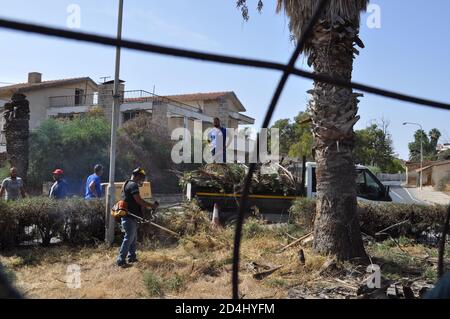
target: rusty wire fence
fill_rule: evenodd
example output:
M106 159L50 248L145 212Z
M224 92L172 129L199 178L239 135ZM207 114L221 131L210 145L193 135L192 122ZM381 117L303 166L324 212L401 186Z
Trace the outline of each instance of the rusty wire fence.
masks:
M286 64L257 59L245 58L236 56L213 54L199 51L182 49L145 42L134 41L118 38L99 35L90 33L78 32L35 24L21 22L5 19L0 19L0 28L47 36L108 46L119 47L132 50L181 58L232 65L270 70L281 71L282 75L274 93L265 115L262 128L268 128L274 112L287 81L290 76L296 76L341 87L358 90L364 92L413 104L450 111L450 104L401 93L351 81L347 81L300 69L295 67L296 62L302 51L306 42L311 35L314 27L330 0L319 0L313 16L304 29L297 41L297 45L288 63ZM241 199L235 233L233 252L232 291L233 299L239 299L238 283L241 239L244 214L247 209L249 192L252 176L256 168L256 164L250 164Z

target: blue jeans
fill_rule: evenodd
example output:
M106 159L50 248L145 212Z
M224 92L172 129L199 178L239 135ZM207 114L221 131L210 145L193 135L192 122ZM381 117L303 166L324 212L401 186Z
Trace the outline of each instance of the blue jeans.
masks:
M119 256L117 260L118 263L125 263L127 255L129 260L136 259L136 253L137 231L137 222L131 218L125 217L121 221L122 227L125 233L119 253Z

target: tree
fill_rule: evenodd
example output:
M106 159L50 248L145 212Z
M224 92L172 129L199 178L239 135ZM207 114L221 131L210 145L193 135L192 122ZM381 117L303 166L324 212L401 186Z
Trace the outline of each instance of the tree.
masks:
M65 172L65 178L80 185L80 192L82 186L81 181L91 173L95 164L102 164L106 167L109 163L109 145L110 127L108 122L103 116L99 116L95 114L90 114L70 120L49 119L41 124L39 128L31 134L30 162L30 181L37 187L41 186L43 182L51 180L51 172L56 168L62 168ZM103 178L107 179L107 175Z
M287 156L295 158L301 158L304 156L308 159L312 159L312 153L313 137L311 131L311 127L307 120L309 116L304 112L299 112L299 114L295 117L293 122L289 119L283 119L276 121L271 128L279 128L280 144L280 156Z
M316 252L335 255L339 260L347 260L357 257L366 257L361 235L357 212L355 171L352 153L355 141L353 127L359 119L357 113L360 94L356 94L350 89L315 81L313 90L308 91L312 97L309 104L309 111L311 116L315 150L317 185L317 208L314 226L314 248ZM308 57L308 65L313 67L315 73L351 82L354 56L360 52L353 45L364 46L359 37L360 13L366 9L369 0L331 0L320 20L314 28L312 35L305 44L304 52ZM278 0L277 11L284 11L290 20L290 29L294 37L298 39L310 19L319 1L313 0L296 1L292 0ZM241 8L244 18L248 18L247 0L238 0L237 5ZM262 10L262 2L258 1L258 8Z
M277 120L271 128L278 128L279 130L279 152L281 156L287 156L289 152L291 146L295 143L297 138L294 126L291 122L290 119L279 119L281 120Z
M408 144L410 155L410 160L418 162L420 161L420 145L422 140L423 146L423 154L424 160L434 160L438 159L437 145L441 135L440 131L435 128L430 130L427 136L425 131L419 129L415 132L414 137L414 141Z
M391 137L388 131L388 123L384 120L379 124L374 122L364 129L356 131L356 140L354 154L355 162L361 164L371 166L375 166L379 168L381 172L390 173L397 173L403 170L401 162L395 160Z
M429 154L436 155L437 153L437 148L438 142L441 136L441 134L439 130L435 128L434 127L431 131L430 129L429 136L430 140L429 143L429 147L427 151Z
M152 189L157 192L163 193L168 192L179 192L178 179L175 174L171 171L172 165L171 154L171 150L174 143L167 134L167 131L162 129L147 115L142 114L131 120L127 121L119 131L117 143L118 154L117 159L117 178L122 179L126 179L130 177L132 171L137 167L142 167L147 173L147 177L152 181Z
M10 165L16 167L18 175L19 176L26 180L28 171L29 161L29 126L30 112L29 103L24 94L17 93L12 96L11 102L5 104L4 108L5 110L3 116L5 120L4 128L6 141L6 148Z

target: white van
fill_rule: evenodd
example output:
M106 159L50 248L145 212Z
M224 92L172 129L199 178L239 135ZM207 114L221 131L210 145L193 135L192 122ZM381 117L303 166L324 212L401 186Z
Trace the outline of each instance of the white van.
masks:
M355 167L357 172L356 179L356 187L358 200L369 201L383 201L388 202L392 201L390 194L390 187L382 184L374 174L366 167L362 165L356 165ZM309 198L316 198L316 162L307 162L306 165L305 180L306 196Z

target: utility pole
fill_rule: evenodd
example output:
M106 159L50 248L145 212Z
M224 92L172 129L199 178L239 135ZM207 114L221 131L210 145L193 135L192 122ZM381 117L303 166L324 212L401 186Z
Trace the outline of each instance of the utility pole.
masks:
M420 190L424 189L423 188L423 137L422 132L424 132L423 129L422 125L418 123L405 122L403 125L414 125L420 127L421 131L420 140L420 178L419 176Z
M117 46L116 49L115 72L114 86L112 111L111 130L110 162L108 191L105 216L105 240L108 245L112 245L114 238L114 230L115 222L110 213L111 209L115 201L115 171L116 149L116 140L117 134L118 118L120 111L120 102L121 92L119 91L120 83L119 83L121 51L121 47ZM117 35L118 40L122 39L123 6L123 0L119 0L118 22Z

